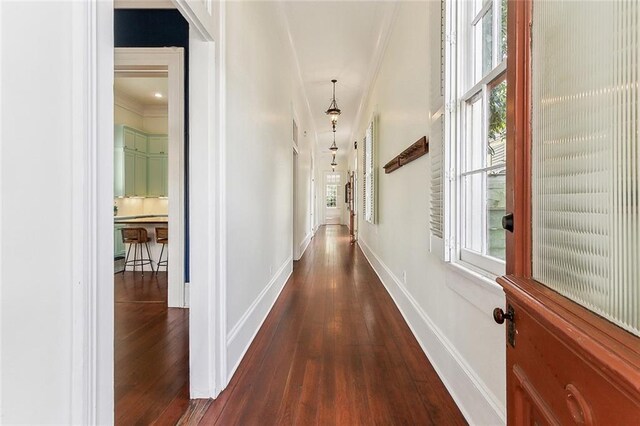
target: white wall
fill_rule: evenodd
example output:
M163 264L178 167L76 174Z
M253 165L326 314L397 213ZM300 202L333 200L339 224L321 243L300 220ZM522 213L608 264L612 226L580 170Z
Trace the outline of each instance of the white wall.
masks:
M226 6L226 130L226 149L227 281L227 358L228 374L234 371L256 332L292 270L293 247L292 164L292 116L295 111L300 134L299 189L309 180L310 147L313 146L307 108L303 103L281 7L277 2L229 2ZM298 214L301 219L310 215L307 190L300 192ZM301 244L310 227L308 220L299 220L300 230L295 237Z
M158 134L168 134L168 116L166 115L159 116L155 115L144 115L117 104L114 105L114 124L123 124L149 133Z
M0 17L2 67L0 72L1 102L1 119L0 192L2 200L0 227L2 235L0 261L1 268L0 335L1 358L0 371L1 402L0 424L67 424L71 422L72 306L72 222L71 218L72 176L72 62L71 3L2 2ZM35 125L32 117L40 117Z
M428 155L390 174L384 174L383 165L422 136L429 135L430 115L441 106L439 65L440 59L440 2L402 2L400 6L380 68L358 127L357 139L361 140L372 112L377 109L379 116L379 135L377 153L378 183L378 225L370 225L359 214L359 243L403 313L428 356L468 420L472 424L499 424L505 421L505 387L504 328L495 324L492 318L492 308L505 305L501 288L473 277L439 260L429 247L430 165Z

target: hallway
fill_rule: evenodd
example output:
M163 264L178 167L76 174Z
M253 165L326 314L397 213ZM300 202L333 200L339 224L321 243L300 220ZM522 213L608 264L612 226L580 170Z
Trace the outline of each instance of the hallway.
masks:
M293 273L253 342L226 390L211 404L199 424L239 424L243 425L294 424L344 425L367 424L466 424L463 417L421 349L401 315L360 249L350 244L347 227L331 225L320 228L300 261L295 264Z

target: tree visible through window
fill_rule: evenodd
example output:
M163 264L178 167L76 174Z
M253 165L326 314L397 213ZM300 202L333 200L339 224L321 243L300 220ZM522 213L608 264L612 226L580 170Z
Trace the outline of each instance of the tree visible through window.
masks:
M337 207L337 196L338 186L335 184L327 184L326 187L326 206L330 208L333 207Z
M451 113L449 119L458 120L457 134L452 135L450 142L453 165L458 172L454 189L457 209L456 244L452 246L456 258L464 262L497 275L504 273L505 246L505 233L500 222L506 211L506 108L507 0L474 0L464 2L447 2L452 7L458 8L454 18L461 39L453 48L459 52L456 70L450 75L455 83L449 82L456 89L450 91L450 101L460 106L459 110Z

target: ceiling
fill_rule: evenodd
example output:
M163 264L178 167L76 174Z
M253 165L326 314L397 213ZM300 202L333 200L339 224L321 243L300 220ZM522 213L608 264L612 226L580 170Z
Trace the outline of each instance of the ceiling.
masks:
M114 90L117 95L126 97L143 106L167 106L168 80L166 77L134 77L128 76L126 77L116 77L114 80ZM164 96L160 98L155 97L155 93L160 93Z
M292 1L283 3L291 39L298 63L304 90L308 100L320 150L329 153L329 147L333 141L333 134L329 118L324 113L330 104L332 93L331 79L337 79L336 90L337 103L342 112L337 124L336 141L339 147L338 156L346 154L353 143L352 138L360 138L354 133L359 108L369 86L390 27L390 23L396 6L396 2L370 1L314 1L310 2Z

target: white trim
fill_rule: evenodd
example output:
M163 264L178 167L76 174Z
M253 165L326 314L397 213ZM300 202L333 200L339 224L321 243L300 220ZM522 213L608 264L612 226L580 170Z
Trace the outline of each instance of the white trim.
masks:
M299 245L299 252L298 250L299 255L295 260L300 260L303 256L311 241L314 235L314 231L310 231Z
M163 118L168 117L168 106L160 105L147 105L143 108L143 112L142 114L143 118Z
M114 8L117 9L175 9L175 7L170 0L114 0Z
M212 86L204 102L206 107L201 109L206 118L191 124L191 155L196 156L200 148L213 147L205 157L210 179L203 183L205 190L201 192L210 196L206 201L204 197L193 197L191 213L197 211L206 217L209 232L203 236L204 243L199 245L192 243L206 259L205 268L199 265L193 269L205 272L205 280L191 287L190 318L198 318L190 323L190 384L192 397L215 397L228 383L226 375L226 341L225 240L224 185L224 136L225 111L224 94L219 91L224 88L224 44L219 42L224 34L224 2L214 4L212 15L219 17L221 33L215 50L212 43L203 43L204 49L197 49L194 35L190 34L190 60L199 66L190 67L190 81L194 87ZM113 200L113 148L113 48L114 44L113 21L113 5L111 1L91 0L91 5L96 5L97 26L94 17L85 17L81 27L89 27L88 34L83 39L90 40L91 44L87 53L97 62L97 89L87 95L90 105L97 106L97 145L101 161L98 165L97 180L98 212L87 212L88 216L97 215L98 225L97 241L99 254L97 301L85 304L87 312L97 313L97 327L90 331L90 340L84 350L95 355L86 367L96 371L94 383L85 381L82 405L96 411L92 418L86 416L78 424L110 424L114 423L113 340L113 216L110 212ZM193 301L200 297L202 292L206 292L205 306L194 306ZM83 364L74 363L73 369L83 368ZM201 388L195 377L206 382ZM205 137L196 136L196 130L205 133ZM195 96L190 96L190 102L194 102ZM194 361L195 354L201 357ZM90 138L87 143L95 144ZM92 164L84 164L89 169Z
M227 193L226 172L227 168L226 145L227 141L226 100L227 89L226 84L226 2L215 2L218 8L218 40L215 61L215 69L217 77L216 102L217 113L216 118L218 157L217 169L218 173L218 184L217 188L218 196L216 209L219 217L217 231L219 235L219 250L217 258L218 264L218 273L219 293L218 297L219 333L215 342L216 352L219 357L216 367L216 373L220 380L217 384L217 393L225 388L231 379L227 367L228 362L227 341L226 287L227 283L227 258L226 254L227 244L227 211L226 207Z
M189 95L189 187L192 194L199 194L189 198L190 208L189 216L191 229L199 230L190 234L190 254L189 313L190 389L191 398L215 398L226 384L226 373L224 369L226 353L226 305L223 294L223 282L219 281L220 268L224 261L225 250L220 241L220 230L224 225L221 221L219 198L221 191L219 166L221 145L218 141L218 125L212 121L217 118L218 74L216 67L216 44L200 39L195 31L191 30L189 41L190 80Z
M116 89L114 89L114 104L120 107L136 114L142 116L144 111L144 106L140 103L131 97L124 93L123 93Z
M212 0L171 0L176 9L180 12L189 24L191 30L196 31L199 36L205 41L214 41L215 37L219 35L215 26L217 17L215 11L215 7Z
M171 48L114 48L115 70L126 69L130 67L142 68L147 67L166 67L168 72L168 128L169 150L168 161L169 235L171 240L168 249L168 307L185 307L185 285L184 276L185 266L184 262L185 254L185 214L184 210L185 198L185 182L184 173L185 169L184 112L184 48L169 47Z
M0 384L0 421L4 418L3 413L3 386ZM3 330L2 323L2 315L0 315L0 369L2 365L2 334L1 330ZM4 99L2 95L2 71L3 55L0 54L0 100ZM2 178L3 174L2 159L2 146L0 146L0 188L3 188L3 182ZM0 135L2 135L2 130L3 126L2 121L3 116L2 103L0 101ZM3 260L2 251L2 244L0 244L0 277L3 277L2 269L3 271L2 258ZM2 209L0 206L0 241L5 241L2 237L3 234L2 229ZM3 3L0 1L0 22L2 22L3 8ZM0 306L2 306L2 285L0 285ZM0 46L3 46L2 31L0 31ZM0 193L0 205L2 204L1 201L2 196Z
M71 410L71 424L112 424L114 419L113 367L114 363L113 340L114 333L113 302L113 216L110 212L113 200L113 5L109 1L92 0L85 2L73 2L72 30L74 35L73 52L73 160L72 216L79 227L74 227L72 236L73 278Z
M227 358L233 362L233 366L228 373L228 378L232 377L272 308L293 271L292 260L290 256L276 272L269 282L230 331L227 338Z
M419 344L468 422L472 424L494 425L506 423L505 408L475 373L455 347L438 328L406 289L402 283L362 239L358 239L358 244L370 264L378 276L401 313Z
M459 260L456 262L468 263L477 267L496 277L505 274L506 262L488 255L481 254L465 248L460 248L459 253Z

